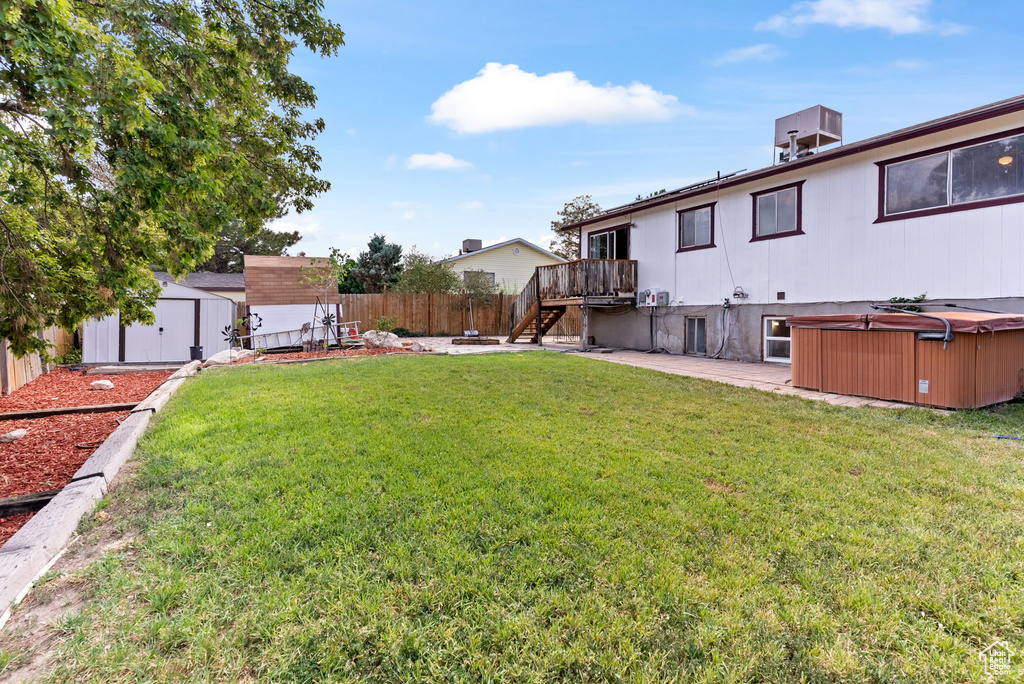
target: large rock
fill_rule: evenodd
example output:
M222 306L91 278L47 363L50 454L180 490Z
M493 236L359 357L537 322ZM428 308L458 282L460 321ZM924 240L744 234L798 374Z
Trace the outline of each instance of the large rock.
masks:
M22 439L27 433L27 429L22 428L11 431L0 436L0 443L10 443Z
M91 388L94 390L110 390L114 389L114 385L111 381L107 380L98 380L90 383Z
M364 346L369 349L398 347L402 347L400 338L396 335L392 333L374 330L369 330L362 335Z
M221 365L229 365L237 361L251 357L256 353L252 350L238 349L229 349L217 353L208 358L202 366L207 367Z

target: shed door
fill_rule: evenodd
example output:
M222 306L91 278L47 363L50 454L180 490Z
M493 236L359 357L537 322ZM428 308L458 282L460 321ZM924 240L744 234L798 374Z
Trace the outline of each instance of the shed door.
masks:
M125 329L125 341L124 358L125 362L145 362L186 361L190 358L189 349L195 342L195 322L196 300L178 300L162 299L157 302L155 309L155 323L150 326L135 324Z

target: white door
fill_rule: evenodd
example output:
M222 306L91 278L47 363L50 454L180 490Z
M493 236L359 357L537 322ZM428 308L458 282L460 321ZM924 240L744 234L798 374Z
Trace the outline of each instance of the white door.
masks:
M189 348L195 342L195 318L196 302L192 300L180 300L162 299L157 302L155 309L155 321L153 325L133 324L125 329L124 362L147 362L186 361L190 358Z

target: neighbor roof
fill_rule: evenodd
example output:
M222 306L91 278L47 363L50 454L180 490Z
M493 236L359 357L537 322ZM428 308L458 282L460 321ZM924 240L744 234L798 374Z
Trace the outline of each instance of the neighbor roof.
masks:
M544 254L563 262L567 261L566 259L525 240L521 238L515 238L510 240L469 252L451 257L441 260L442 263L454 261L506 246L515 243L520 243Z
M655 196L609 209L597 216L565 226L559 230L565 230L577 228L669 203L713 192L725 188L760 180L766 177L788 172L934 133L1024 110L1024 94L1014 97L849 144L827 150L796 160L720 179L712 179Z
M157 271L153 275L159 280L170 280L179 285L206 291L245 291L244 273L226 273L198 272L190 274L181 279L175 280L167 272Z

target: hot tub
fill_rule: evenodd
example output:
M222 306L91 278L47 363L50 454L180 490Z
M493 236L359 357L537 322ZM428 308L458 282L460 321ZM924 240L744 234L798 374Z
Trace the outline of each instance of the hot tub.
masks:
M792 382L796 386L813 390L949 408L976 408L1010 400L1024 391L1024 316L1006 314L960 313L929 314L925 317L906 313L846 314L790 317L786 320L792 331ZM951 338L945 341L948 322Z

